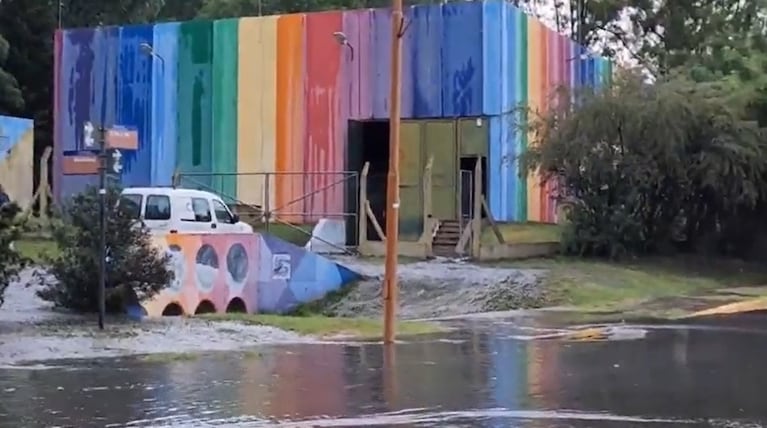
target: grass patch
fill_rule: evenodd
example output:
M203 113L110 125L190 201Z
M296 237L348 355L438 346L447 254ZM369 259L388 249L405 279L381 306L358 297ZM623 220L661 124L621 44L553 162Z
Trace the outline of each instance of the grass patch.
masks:
M312 234L314 224L302 224L290 225L282 223L269 223L268 233L282 239L295 245L303 247L309 240ZM262 223L253 224L254 232L267 232L266 224Z
M528 222L529 223L498 223L498 228L506 243L513 244L550 242L559 242L561 238L561 234L562 230L560 225ZM485 226L482 231L481 240L482 244L496 244L498 242L493 230L490 226Z
M155 363L166 363L175 362L192 361L197 360L200 356L200 354L194 353L154 353L150 354L146 354L139 356L140 361Z
M344 299L358 285L356 282L327 293L323 298L304 303L299 305L291 312L286 315L298 317L305 317L318 316L331 317L334 315L326 309Z
M57 245L54 241L46 239L39 239L25 238L14 243L15 248L24 256L39 264L42 260L44 255L55 256L59 253L59 249Z
M322 337L339 336L350 336L361 339L373 339L381 337L383 330L382 321L374 319L315 316L290 316L263 314L226 313L228 314L208 314L201 316L208 320L241 322L245 324L270 326L304 335L309 335ZM403 321L398 323L397 330L398 336L411 336L440 332L444 330L434 323L410 321Z
M628 311L643 303L678 297L697 297L714 293L721 289L739 287L745 287L767 283L767 270L757 265L747 265L739 262L719 261L714 262L681 258L648 259L631 263L612 263L570 258L555 258L514 263L515 267L541 268L549 271L544 283L549 295L550 304L569 306L585 311Z
M143 362L158 363L165 363L182 362L195 361L202 358L216 357L225 358L229 358L233 356L238 356L243 359L260 358L262 354L253 350L231 350L229 351L186 352L167 352L143 354L138 356L138 359Z

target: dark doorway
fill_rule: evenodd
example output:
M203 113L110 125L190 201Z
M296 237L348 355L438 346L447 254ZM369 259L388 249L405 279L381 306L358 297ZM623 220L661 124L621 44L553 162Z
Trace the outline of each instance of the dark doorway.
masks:
M184 313L183 309L179 304L175 303L169 303L164 309L162 313L162 316L180 316L184 315Z
M213 303L208 300L202 300L198 305L197 309L195 311L195 315L214 313L216 312L216 309Z
M349 142L347 152L347 164L349 170L361 172L366 161L370 163L367 181L368 198L371 208L382 228L385 224L386 186L389 163L389 120L363 121L350 120L349 125ZM350 217L347 221L347 241L347 245L358 245L357 230L357 218ZM347 189L347 212L357 212L359 204L359 189ZM380 240L370 220L367 225L367 235L369 240Z
M487 168L487 162L486 157L480 157L473 156L469 157L460 157L461 206L460 209L462 219L464 223L468 222L473 216L474 200L474 175L477 159L481 162L482 173L481 182L481 191L482 195L486 195L488 173ZM482 217L487 217L483 210Z
M234 297L228 304L226 309L226 313L246 313L247 309L245 303L242 299L238 297Z

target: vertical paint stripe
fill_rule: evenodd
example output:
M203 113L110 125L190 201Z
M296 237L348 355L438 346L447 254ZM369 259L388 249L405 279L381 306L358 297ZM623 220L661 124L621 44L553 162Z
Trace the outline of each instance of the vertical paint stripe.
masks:
M304 14L280 16L277 26L277 67L276 84L277 88L276 105L276 168L278 172L301 172L304 167L304 153L303 146L305 122L303 78L305 70ZM296 175L281 175L276 176L276 206L284 211L291 212L303 212L305 203L302 199L305 190L303 177ZM286 215L283 220L297 223L302 222L301 215Z
M542 115L548 115L549 111L549 105L551 65L549 62L549 54L552 32L539 21L540 41L541 49L539 53L539 57L541 62L540 67L541 84L540 101L540 110ZM536 174L536 179L539 187L538 192L538 222L546 222L546 213L548 209L547 190L547 184L543 179L543 174Z
M94 53L92 47L94 31L89 29L65 30L62 35L60 79L61 86L60 91L60 140L63 150L75 150L83 148L83 122L90 120L90 104L93 97L93 82L92 73L94 58ZM61 176L60 187L60 196L67 198L83 190L88 186L96 183L96 176L70 176Z
M503 60L506 56L503 47L503 18L504 2L483 2L482 27L482 40L483 58L482 77L483 82L482 89L482 115L499 115L503 113L502 106L504 94L504 83L509 78L503 75Z
M520 78L517 87L519 91L519 105L524 108L528 108L530 95L529 86L529 65L530 59L528 18L519 9L514 8L518 30L517 43L519 53L517 66L520 73ZM528 220L528 205L527 201L528 195L527 172L520 170L518 175L519 179L518 186L519 191L517 197L518 221L525 222ZM528 137L528 133L521 133L519 143L518 154L524 153L527 149ZM528 119L526 111L521 119L523 123Z
M260 62L262 85L260 89L261 113L261 134L263 163L262 167L264 171L274 172L276 168L276 128L277 116L276 111L277 103L276 99L277 95L277 34L278 16L263 17L264 23L262 27L261 40L263 52ZM276 181L274 175L268 176L269 184L269 200L270 206L279 209L276 205Z
M212 95L212 163L213 172L219 174L230 174L237 171L237 140L238 130L237 126L238 64L238 18L214 21L213 28ZM214 175L213 189L229 203L236 202L237 196L237 177L232 175Z
M239 25L238 100L238 152L237 167L239 174L237 186L240 201L261 206L266 203L267 179L271 188L276 181L266 174L275 171L276 79L276 41L277 17L245 18L241 19ZM274 209L275 191L270 188L269 193L270 208Z
M442 77L443 81L442 100L443 106L442 110L445 117L456 117L477 116L482 114L482 69L483 65L482 54L482 3L462 2L449 2L442 5L443 24L442 49Z
M407 98L412 104L412 116L420 118L436 118L442 116L442 91L443 85L441 65L443 24L442 4L412 6L410 10L412 17L406 34L412 33L403 50L403 60L410 65L408 70L403 70L403 74L410 74L408 90L413 93Z
M533 115L532 120L537 120L540 114L541 102L541 52L543 48L541 45L541 25L532 17L527 17L528 23L528 41L529 45L528 68L528 76L529 80L528 84L529 96L528 104ZM528 221L540 221L540 204L539 200L540 190L536 173L528 172L527 197ZM535 136L532 132L528 134L528 144L533 145Z
M372 57L370 62L371 66L372 108L372 117L376 119L388 119L391 59L391 14L389 9L373 9L371 16L371 46Z
M307 210L311 215L309 221L314 221L329 214L343 212L343 183L337 183L342 177L345 155L343 140L339 139L339 127L343 126L339 111L341 94L338 85L338 79L341 72L341 46L332 38L333 33L342 31L342 12L324 12L308 15L306 21L306 74L305 78L306 116L306 131L304 171L323 173L307 176Z
M139 143L137 151L125 151L122 158L123 162L122 180L123 186L147 186L151 184L151 164L152 142L151 134L152 122L152 105L151 101L152 91L152 57L141 51L140 45L153 43L153 27L149 25L123 26L120 32L119 55L119 71L117 75L117 103L116 116L117 124L104 124L105 126L120 125L133 128L138 131ZM91 88L92 94L99 89Z
M364 10L359 12L359 41L355 53L355 61L359 61L359 77L360 81L359 90L360 118L369 119L373 117L373 98L372 67L374 62L373 37L373 15L372 10Z
M346 36L349 43L348 48L346 47L341 51L342 71L342 75L338 88L342 88L343 96L340 97L340 102L342 106L342 110L348 114L348 116L355 119L360 117L360 101L359 92L361 84L360 75L360 65L359 58L355 58L355 47L359 46L360 34L360 11L343 11L343 32Z
M153 48L159 57L153 59L152 99L153 119L152 126L153 143L151 184L166 186L171 184L174 171L177 161L176 151L177 131L177 92L175 84L178 72L178 46L177 42L179 27L178 22L155 25Z
M212 49L212 23L208 21L192 21L180 24L178 43L177 118L177 160L180 171L186 173L210 174L212 170L211 155L211 123ZM210 188L212 181L210 175L199 175L183 181L187 186Z

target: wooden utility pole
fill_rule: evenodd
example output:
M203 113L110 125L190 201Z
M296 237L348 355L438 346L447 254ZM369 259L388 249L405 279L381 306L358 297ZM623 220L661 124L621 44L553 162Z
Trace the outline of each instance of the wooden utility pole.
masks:
M401 56L402 38L404 30L403 5L402 0L392 0L391 66L390 77L390 106L389 167L387 179L387 196L385 241L386 245L384 287L383 293L384 305L384 344L393 344L395 337L395 326L398 291L397 269L398 257L399 186L399 161L401 102Z

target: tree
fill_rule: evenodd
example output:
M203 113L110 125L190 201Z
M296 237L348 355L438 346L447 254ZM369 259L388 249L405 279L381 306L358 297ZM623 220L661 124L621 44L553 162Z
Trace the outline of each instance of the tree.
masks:
M682 76L661 80L650 86L634 76L619 78L611 89L578 95L577 109L570 105L539 116L529 111L531 119L525 131L533 132L537 141L521 159L527 171L540 170L545 179L559 181L561 191L574 202L569 217L570 223L565 237L566 249L574 253L617 257L629 253L651 253L678 246L681 241L687 249L732 250L732 244L737 242L738 250L745 250L749 243L744 237L754 237L754 224L746 220L757 218L756 214L767 199L767 143L764 130L751 121L742 120L744 112L730 103L731 86L726 82L696 83Z
M17 216L20 211L19 207L14 204L7 204L0 208L0 306L4 301L4 292L11 283L18 280L18 275L21 269L26 265L27 261L21 254L14 249L12 244L21 237L22 225Z
M47 257L46 263L49 267L48 273L58 280L53 283L45 283L41 277L44 287L37 295L60 306L80 312L94 312L98 310L98 276L100 255L99 200L97 189L92 187L75 196L65 205L61 220L53 227L53 239L61 250L59 254ZM107 266L107 304L109 312L116 312L124 309L126 292L134 293L138 300L149 299L169 284L173 277L173 273L168 266L169 257L154 246L148 231L136 225L136 220L122 207L108 209L107 224L107 246L109 250L109 262ZM107 195L107 207L115 207L119 196L119 189L110 188Z
M604 54L613 58L618 48L627 51L631 57L641 65L650 69L656 75L664 75L679 67L703 62L714 63L722 60L732 49L744 53L753 46L764 45L767 21L767 0L759 0L744 2L737 0L703 0L696 2L684 2L641 0L620 1L612 0L570 0L570 11L574 29L581 24L585 43L591 45L603 40Z
M0 33L0 114L11 114L18 113L23 107L24 101L16 79L10 72L5 69L6 61L7 61L10 48L8 41Z

